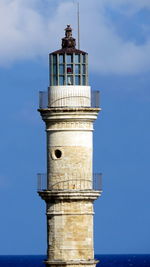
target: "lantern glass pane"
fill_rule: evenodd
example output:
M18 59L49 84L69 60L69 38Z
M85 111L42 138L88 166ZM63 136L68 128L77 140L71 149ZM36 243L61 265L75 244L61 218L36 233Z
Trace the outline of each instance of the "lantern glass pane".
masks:
M75 83L76 85L80 85L80 76L75 76Z
M53 55L53 64L56 64L57 62L57 55Z
M82 64L82 74L85 74L86 70L85 64Z
M80 63L80 55L79 54L75 54L75 63Z
M73 83L73 76L72 75L68 75L67 78L67 85L72 85Z
M59 74L62 75L64 74L64 66L65 65L61 64L59 66Z
M85 85L86 85L86 76L84 74L82 77L82 84Z
M60 85L64 85L64 76L59 76L59 83Z
M82 54L82 63L86 63L86 58L85 54Z
M73 55L69 54L67 56L67 63L72 63L73 61Z
M59 62L60 64L64 63L64 55L61 55L60 53L59 58Z
M73 72L73 65L71 64L67 64L67 72L68 74L72 74Z
M56 75L57 73L57 65L55 63L53 66L53 74Z
M53 85L57 85L57 76L53 76Z
M80 66L81 65L77 64L75 66L75 74L80 74Z

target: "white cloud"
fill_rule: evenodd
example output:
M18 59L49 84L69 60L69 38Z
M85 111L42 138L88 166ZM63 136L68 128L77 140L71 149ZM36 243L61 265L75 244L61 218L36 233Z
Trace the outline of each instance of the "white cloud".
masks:
M8 64L17 60L27 59L33 58L41 53L42 54L45 50L46 47L45 42L48 43L48 39L47 35L48 29L43 21L43 17L34 10L28 6L25 6L21 4L22 1L17 0L11 1L11 0L4 2L3 0L0 4L0 34L1 38L0 53L0 64L3 65Z
M76 10L74 1L58 1L51 0L47 1L37 0L0 0L0 34L1 38L0 53L0 66L10 65L19 60L32 59L42 56L47 56L47 52L59 49L64 27L69 23L76 29ZM150 39L149 32L145 30L146 40L144 44L138 44L132 40L124 40L121 35L121 34L116 31L116 20L112 21L107 14L107 8L110 8L116 12L120 12L126 16L131 16L143 9L150 9L150 0L102 0L80 0L81 18L81 41L82 48L88 51L90 55L90 65L93 70L99 73L113 74L134 74L147 71L150 69ZM47 3L47 8L43 5Z
M113 8L120 8L125 5L122 4L130 4L128 8L130 9L132 6L132 12L134 6L133 1L127 0L126 1L120 0L105 0L100 2L99 6L98 3L96 8L90 12L91 8L90 9L86 8L86 12L82 21L83 25L84 21L88 24L88 27L84 27L85 31L86 31L85 36L90 36L87 43L85 42L84 44L90 53L90 66L97 72L106 74L110 73L115 74L134 74L147 71L150 69L150 36L147 35L147 41L143 44L137 44L136 42L128 40L126 41L116 32L115 22L113 23L109 19L104 11L109 5L106 4L111 4ZM145 6L150 7L150 3L145 1L140 7L145 9ZM137 0L137 6L134 1L135 7L134 12L137 7L139 2ZM103 12L100 12L102 7ZM90 23L87 22L90 21Z
M146 8L150 8L150 1L148 0L135 0L137 1L133 0L101 0L99 4L101 5L101 7L109 6L110 7L119 9L123 12L128 12L132 10L132 11L137 12L141 9Z

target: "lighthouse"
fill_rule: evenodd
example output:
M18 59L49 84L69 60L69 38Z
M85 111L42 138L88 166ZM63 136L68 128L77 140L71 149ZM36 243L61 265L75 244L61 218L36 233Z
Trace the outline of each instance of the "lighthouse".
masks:
M60 267L65 266L74 267L95 266L97 261L94 258L93 229L93 217L94 213L93 206L94 201L101 195L101 174L93 174L93 124L97 117L100 110L98 101L99 97L99 91L92 91L88 83L88 54L76 48L76 41L72 35L72 28L68 24L65 32L65 36L62 40L62 45L61 49L51 53L49 56L49 68L50 84L47 92L40 92L40 100L39 111L46 126L47 148L47 174L38 174L38 192L40 196L46 203L47 231L47 259L44 261L46 266Z

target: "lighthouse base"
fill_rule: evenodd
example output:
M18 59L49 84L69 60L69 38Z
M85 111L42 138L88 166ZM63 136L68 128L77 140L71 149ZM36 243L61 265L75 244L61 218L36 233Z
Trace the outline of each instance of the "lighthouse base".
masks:
M90 267L95 267L96 265L99 261L97 260L93 260L83 261L85 260L81 261L82 260L76 261L50 261L46 260L48 261L44 261L44 263L46 266L47 267L65 267L63 266L68 267L84 267L82 266L87 267L85 266Z

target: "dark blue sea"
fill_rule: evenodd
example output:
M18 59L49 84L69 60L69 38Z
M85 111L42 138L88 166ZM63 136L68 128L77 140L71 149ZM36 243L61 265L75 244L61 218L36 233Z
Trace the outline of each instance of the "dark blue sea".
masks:
M96 265L99 267L150 267L150 255L96 255L95 258L99 260L100 260L100 263ZM18 255L20 256L0 256L0 267L44 267L43 260L47 257L43 256L22 256Z

